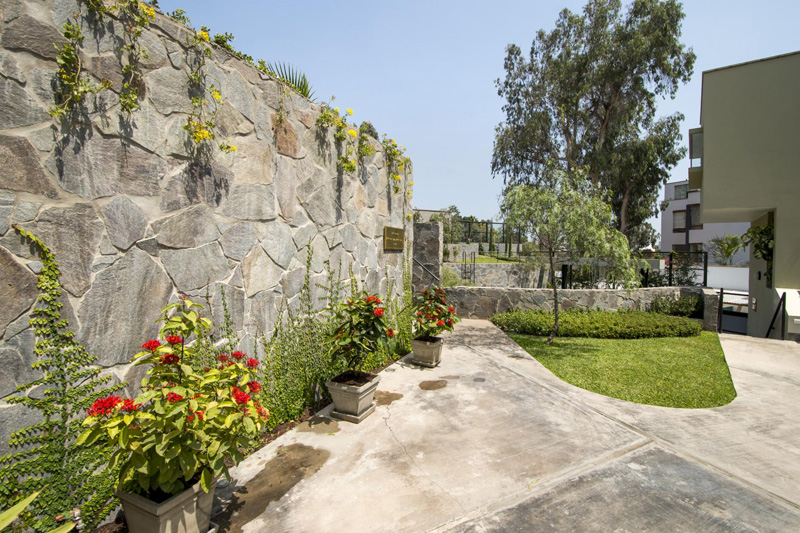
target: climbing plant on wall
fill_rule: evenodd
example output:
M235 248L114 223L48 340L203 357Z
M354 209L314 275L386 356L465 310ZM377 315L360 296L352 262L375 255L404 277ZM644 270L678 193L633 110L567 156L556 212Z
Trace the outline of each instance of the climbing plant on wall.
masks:
M117 473L109 471L107 464L111 450L105 446L82 447L73 444L82 431L80 425L87 409L98 398L108 396L125 384L108 385L109 377L99 377L100 369L92 366L97 358L88 354L85 348L76 341L67 321L62 316L60 273L54 255L41 240L18 226L14 226L20 235L30 240L39 251L42 266L37 283L40 294L29 321L37 337L34 353L37 359L32 367L43 374L41 378L17 388L18 394L5 399L10 404L22 405L38 413L42 421L11 433L9 441L12 452L0 458L0 508L8 508L36 491L42 493L21 515L22 525L35 531L49 531L57 524L56 517L76 508L80 509L85 528L89 531L117 505L112 495Z

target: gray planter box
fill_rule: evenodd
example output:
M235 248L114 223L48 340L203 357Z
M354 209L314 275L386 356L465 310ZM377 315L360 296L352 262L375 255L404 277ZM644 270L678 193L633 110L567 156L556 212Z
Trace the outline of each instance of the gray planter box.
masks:
M130 533L211 533L217 529L216 525L210 530L210 518L216 481L214 480L207 494L202 490L199 482L191 487L161 503L157 503L137 494L117 491L116 495L121 501Z
M326 384L331 395L334 405L334 409L331 413L332 417L358 424L375 410L374 395L381 377L374 374L372 380L364 385L358 387L346 384L329 381Z
M441 355L443 344L443 339L435 336L436 341L430 341L415 339L411 340L412 350L412 358L411 362L415 364L431 368L438 366L441 361Z

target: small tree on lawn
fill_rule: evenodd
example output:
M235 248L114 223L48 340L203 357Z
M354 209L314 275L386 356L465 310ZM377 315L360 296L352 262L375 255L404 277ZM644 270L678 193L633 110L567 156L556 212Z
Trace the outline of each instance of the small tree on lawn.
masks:
M539 185L518 185L509 190L504 198L502 207L506 221L514 227L519 227L537 243L540 253L532 253L532 261L550 269L549 279L553 289L554 309L554 324L547 343L551 344L559 328L559 301L555 275L556 264L584 258L601 259L608 264L611 276L620 281L627 287L635 286L638 281L635 267L629 251L627 238L616 229L611 207L603 201L596 190L581 172L567 173L551 164L546 181Z
M712 255L723 265L731 265L732 263L733 257L738 251L746 246L739 236L725 235L727 236L711 238L709 246Z

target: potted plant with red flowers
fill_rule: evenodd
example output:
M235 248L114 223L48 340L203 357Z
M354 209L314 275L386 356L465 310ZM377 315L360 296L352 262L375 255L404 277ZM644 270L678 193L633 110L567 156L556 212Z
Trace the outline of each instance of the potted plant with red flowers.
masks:
M432 290L424 289L415 307L413 326L415 337L411 342L412 346L412 362L421 366L434 367L440 364L443 339L437 336L444 331L452 331L454 326L460 319L456 314L455 308L446 302L446 292L441 287Z
M173 532L204 533L209 530L211 506L217 478L222 475L229 479L228 464L239 462L244 457L240 449L247 448L258 436L269 413L252 398L262 388L254 379L259 361L240 352L220 356L216 366L196 371L191 363L208 359L208 354L198 353L202 348L189 344L195 336L206 334L211 322L199 315L200 305L186 300L164 307L159 339L148 340L134 357L137 365L151 365L142 383L142 393L134 399L111 396L97 400L92 406L84 423L88 427L77 442L89 444L105 438L116 444L110 466L119 468L118 496L122 502L129 530L133 533Z
M340 304L336 310L337 327L330 338L332 356L343 360L347 370L331 379L326 384L334 404L332 416L349 422L359 423L375 410L374 394L380 380L378 375L364 372L362 366L367 355L378 349L381 343L386 343L392 350L394 343L394 331L388 328L382 301L376 296L364 292Z

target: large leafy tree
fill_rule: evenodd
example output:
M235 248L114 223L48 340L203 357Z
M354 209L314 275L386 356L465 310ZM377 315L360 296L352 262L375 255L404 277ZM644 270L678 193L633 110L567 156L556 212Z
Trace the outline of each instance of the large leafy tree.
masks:
M656 213L659 185L667 180L670 170L683 156L679 124L683 117L679 113L660 120L655 120L657 97L674 97L679 86L691 78L695 55L680 42L681 24L684 16L680 2L673 0L635 0L625 12L619 0L590 0L580 15L563 9L552 32L540 30L533 41L528 59L517 44L508 45L505 63L506 79L497 80L498 93L507 101L503 108L507 119L497 127L491 171L503 177L507 191L519 184L540 184L550 161L567 171L587 167L587 180L610 195L619 229L639 244L652 235L652 229L643 228L646 219Z
M521 229L538 247L538 253L532 254L531 261L549 269L549 279L553 292L554 324L547 343L551 344L559 329L559 297L555 275L556 265L586 258L601 260L608 269L609 278L620 281L627 287L635 286L639 281L634 261L631 257L627 238L614 227L614 218L611 207L605 203L582 171L569 173L552 164L547 166L542 178L542 186L526 185L516 185L506 193L502 207L507 222Z

